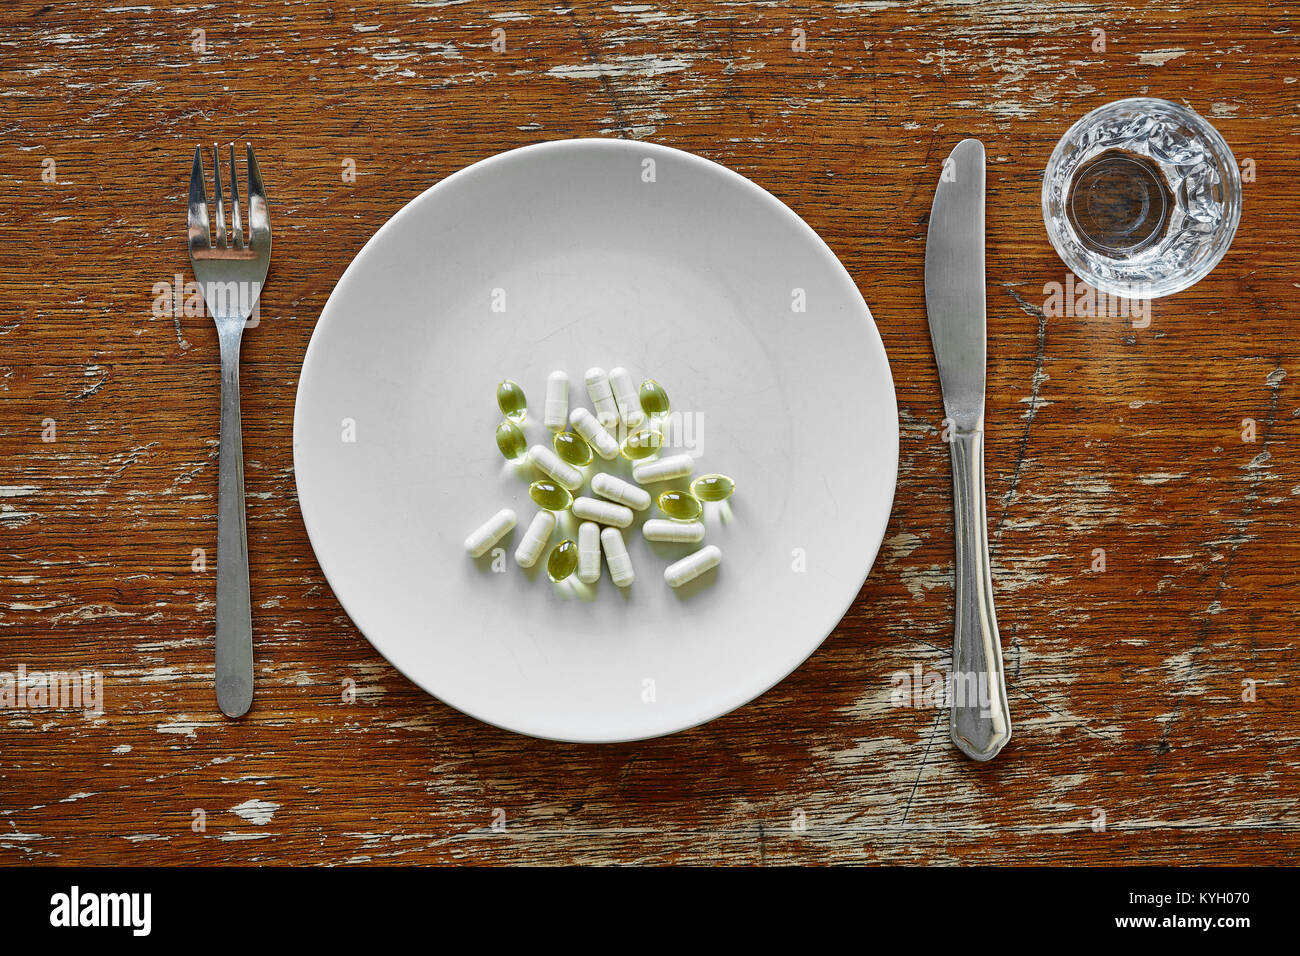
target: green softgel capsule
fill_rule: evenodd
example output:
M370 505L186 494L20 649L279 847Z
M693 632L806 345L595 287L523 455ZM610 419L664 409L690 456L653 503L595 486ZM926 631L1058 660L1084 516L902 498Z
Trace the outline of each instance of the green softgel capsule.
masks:
M511 422L517 424L523 422L527 415L527 401L523 390L518 384L511 380L504 380L497 386L497 401L502 414Z
M547 563L547 572L551 581L558 583L566 579L573 574L578 562L578 552L576 543L570 539L565 539L552 550Z
M527 449L527 443L525 435L517 425L509 421L502 421L496 429L496 444L504 458L509 461L514 461L522 458Z
M627 435L619 449L623 457L631 461L640 461L653 455L662 447L663 437L659 431L651 429L643 429Z
M663 513L676 520L690 521L696 519L701 513L701 504L691 493L683 491L668 491L659 495L657 500L658 506Z
M532 482L529 488L529 494L532 500L540 507L549 511L556 512L568 509L572 503L572 494L564 487L552 481L543 479Z
M668 397L662 386L656 380L648 379L641 383L639 390L639 397L641 406L644 412L653 417L657 417L667 415L671 409Z
M583 438L570 431L562 431L556 433L553 438L553 445L558 456L564 461L572 466L581 467L590 463L593 457L591 448Z
M697 477L691 484L691 490L694 496L701 501L714 502L722 501L728 498L733 494L735 487L734 481L725 475L717 474L708 474Z

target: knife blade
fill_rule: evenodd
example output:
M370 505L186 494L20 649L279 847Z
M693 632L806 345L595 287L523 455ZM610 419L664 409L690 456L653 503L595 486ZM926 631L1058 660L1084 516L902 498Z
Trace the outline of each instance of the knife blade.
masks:
M978 429L984 413L986 352L985 267L984 205L985 201L985 153L981 141L968 138L957 144L944 164L932 206L927 237L925 268L925 289L930 332L940 376L945 412L958 428Z
M967 139L957 144L944 164L932 206L927 235L925 285L928 322L942 390L953 476L955 558L955 620L952 667L950 733L956 746L972 760L992 759L1010 739L1011 727L993 598L988 547L983 455L986 353L985 239L985 150L979 140Z

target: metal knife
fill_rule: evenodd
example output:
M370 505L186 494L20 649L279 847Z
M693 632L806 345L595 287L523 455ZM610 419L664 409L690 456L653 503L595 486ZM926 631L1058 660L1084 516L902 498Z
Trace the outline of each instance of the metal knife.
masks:
M1010 739L1011 727L992 589L988 545L983 456L986 350L985 261L985 152L981 141L966 138L953 149L944 166L932 205L926 245L925 288L929 327L941 383L952 464L956 547L952 706L949 731L956 746L970 758L981 761L992 759Z

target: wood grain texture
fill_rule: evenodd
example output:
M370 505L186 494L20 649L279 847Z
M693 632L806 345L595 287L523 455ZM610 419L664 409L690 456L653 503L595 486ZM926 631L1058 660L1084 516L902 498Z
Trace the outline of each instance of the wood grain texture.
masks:
M0 602L0 670L102 670L106 711L0 710L0 863L820 863L824 862L1285 863L1300 849L1298 697L1294 681L1300 577L1295 235L1300 224L1297 15L1288 5L1038 2L583 4L416 2L361 9L318 2L218 5L20 3L0 12ZM386 665L350 623L317 568L296 507L290 439L297 374L313 325L342 270L373 231L416 193L468 163L529 142L579 136L635 137L691 150L744 173L794 207L840 255L873 309L894 369L903 433L894 518L875 569L840 626L804 667L754 703L694 731L647 743L587 748L525 739L478 723L429 698ZM1256 168L1235 245L1209 279L1156 307L1147 329L1120 318L1043 316L1044 284L1066 279L1041 225L1038 183L1050 149L1071 121L1105 101L1135 94L1161 95L1200 110ZM890 706L892 673L945 668L951 639L952 547L948 462L921 285L926 220L942 157L966 134L989 144L988 486L994 571L1017 736L996 763L976 766L955 753L940 710ZM221 718L212 696L218 361L210 319L152 315L155 284L190 272L181 229L189 160L196 141L254 140L273 202L276 249L259 325L243 341L243 412L258 681L255 709L238 724ZM207 549L207 571L191 571L193 549Z

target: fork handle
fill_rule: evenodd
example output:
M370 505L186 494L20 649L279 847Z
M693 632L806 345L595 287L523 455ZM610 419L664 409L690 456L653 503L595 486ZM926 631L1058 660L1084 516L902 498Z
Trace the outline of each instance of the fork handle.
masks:
M956 617L952 665L952 704L950 728L953 741L962 752L979 762L993 758L1010 739L1011 727L992 589L988 544L983 453L983 427L972 430L956 430L950 445L953 478L956 556L955 579L955 603Z
M243 716L251 706L253 691L252 632L240 408L239 357L242 323L230 334L220 334L221 376L221 404L218 505L217 595L215 652L217 701L223 713L232 718Z

